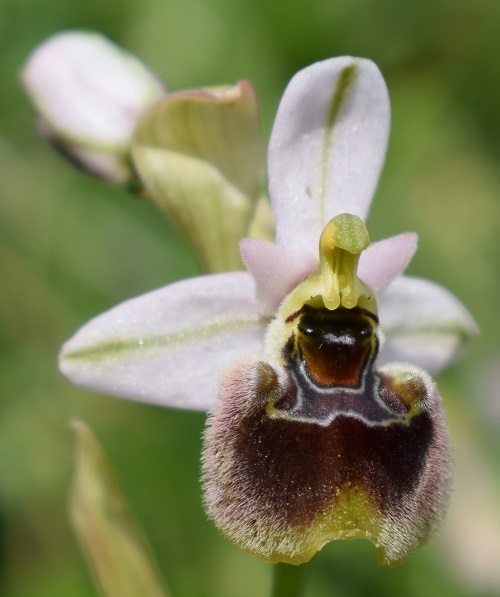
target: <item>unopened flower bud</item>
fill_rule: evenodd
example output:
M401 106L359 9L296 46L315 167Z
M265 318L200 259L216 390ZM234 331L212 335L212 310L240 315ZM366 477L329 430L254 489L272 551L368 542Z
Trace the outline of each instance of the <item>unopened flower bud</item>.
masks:
M114 183L124 183L132 179L133 173L130 158L131 137L138 121L145 111L167 93L162 84L137 58L122 49L100 34L91 32L64 32L50 38L35 49L29 58L22 72L22 82L39 115L39 128L41 133L76 164L91 174Z

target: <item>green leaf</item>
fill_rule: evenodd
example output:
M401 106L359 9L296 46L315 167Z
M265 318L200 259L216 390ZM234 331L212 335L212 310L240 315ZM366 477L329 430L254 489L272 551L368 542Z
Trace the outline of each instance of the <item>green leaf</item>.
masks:
M148 546L140 530L134 520L111 465L106 455L90 430L83 422L73 421L72 426L76 434L76 472L70 495L70 513L74 527L83 547L96 581L104 597L169 597L164 589Z
M261 136L256 98L252 86L243 80L233 87L188 91L171 94L147 113L137 128L133 144L133 160L147 191L162 210L180 229L189 240L206 270L212 272L243 269L239 249L239 240L248 234L258 198L262 193L264 174L264 152Z

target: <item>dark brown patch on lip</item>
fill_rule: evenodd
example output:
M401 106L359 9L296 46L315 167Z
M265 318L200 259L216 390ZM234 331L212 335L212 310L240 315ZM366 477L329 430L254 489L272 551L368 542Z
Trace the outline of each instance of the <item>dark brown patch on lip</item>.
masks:
M305 563L327 541L337 538L367 537L377 545L381 561L390 564L399 562L430 536L444 510L449 468L446 433L439 395L422 373L420 386L405 381L419 375L417 369L394 368L394 374L377 372L370 363L361 389L342 388L320 389L313 387L300 368L279 370L261 361L237 364L225 377L214 413L209 416L203 455L203 473L207 511L222 531L237 544L269 562ZM422 408L408 412L405 402L399 394L399 389L410 393L419 390L419 396L409 396L418 401Z
M377 352L376 319L369 312L358 308L331 311L304 306L300 311L296 329L283 349L288 375L287 386L278 388L276 377L271 376L276 387L266 396L270 377L261 370L254 383L259 399L226 430L221 425L217 442L228 455L238 478L245 478L244 484L231 480L231 499L246 504L249 486L256 500L251 506L255 515L283 521L298 526L307 525L333 505L337 496L345 489L361 487L381 513L387 513L415 488L421 476L433 438L431 418L428 413L415 414L410 420L406 420L407 404L399 398L398 387L389 376L380 375L373 370ZM413 387L421 400L426 386Z
M349 416L339 416L327 427L295 421L269 418L264 411L245 421L237 436L233 438L232 446L238 460L238 470L259 497L263 516L284 518L288 524L300 526L309 523L333 504L338 491L346 487L363 486L381 512L386 513L416 487L427 459L427 454L432 441L432 424L428 413L413 418L408 426L396 423L388 426L367 426L364 422Z

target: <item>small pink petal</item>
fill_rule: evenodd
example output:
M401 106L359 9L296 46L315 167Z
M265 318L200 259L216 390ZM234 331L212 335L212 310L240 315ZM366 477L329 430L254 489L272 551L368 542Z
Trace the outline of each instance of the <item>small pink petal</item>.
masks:
M216 396L220 376L227 366L241 358L262 354L265 323L259 315L255 297L255 284L251 275L245 271L187 279L127 301L90 321L63 346L60 357L60 369L73 383L96 391L141 401L190 409L210 409Z
M375 291L380 292L385 288L398 276L402 274L415 254L417 248L418 238L417 234L408 232L371 244L361 255L358 270L359 277Z
M274 314L285 297L303 280L310 274L316 265L317 261L313 254L307 251L300 251L278 245L268 241L247 238L242 240L240 245L243 261L255 280L257 298L262 307L264 313Z
M386 152L390 122L390 107L387 89L381 74L375 64L368 60L349 57L339 57L314 64L295 75L289 84L281 101L271 137L268 156L269 188L276 224L276 243L289 247L305 247L315 252L320 234L330 219L341 213L351 213L365 219L376 188Z

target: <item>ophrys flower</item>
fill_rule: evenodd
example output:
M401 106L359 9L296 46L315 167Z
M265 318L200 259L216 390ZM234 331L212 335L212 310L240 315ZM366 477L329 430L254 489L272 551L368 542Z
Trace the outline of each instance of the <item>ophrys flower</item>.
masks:
M454 358L464 339L476 330L466 310L446 290L428 281L400 276L416 248L416 235L407 233L371 245L364 223L382 166L387 144L390 116L388 93L377 67L367 59L337 58L313 65L294 76L282 99L271 138L268 163L269 189L276 227L276 243L248 239L242 242L242 255L249 271L204 276L182 281L126 302L90 322L63 346L60 369L74 382L99 391L172 406L213 410L206 438L204 465L207 509L221 529L246 550L271 561L304 562L332 538L367 537L377 544L382 562L396 563L430 536L444 508L448 476L448 457L440 397L427 372L435 372ZM402 363L379 366L394 357ZM161 176L156 163L151 176Z

